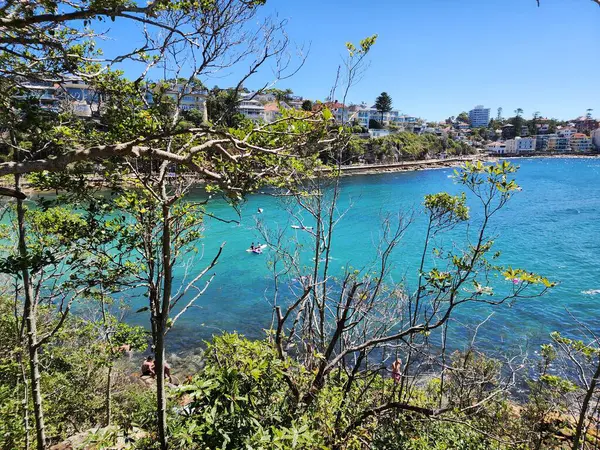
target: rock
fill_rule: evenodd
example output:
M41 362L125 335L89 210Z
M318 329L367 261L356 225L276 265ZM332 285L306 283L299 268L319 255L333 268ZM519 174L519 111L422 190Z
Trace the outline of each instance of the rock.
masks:
M138 428L134 428L127 433L123 430L115 426L110 426L101 428L93 428L77 434L58 444L53 446L48 450L96 450L100 447L106 450L125 450L129 449L134 441L141 439L146 436L146 432Z

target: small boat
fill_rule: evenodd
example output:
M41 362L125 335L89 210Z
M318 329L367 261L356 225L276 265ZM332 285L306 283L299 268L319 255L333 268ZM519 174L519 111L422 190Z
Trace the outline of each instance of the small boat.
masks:
M313 227L308 227L295 225L291 225L291 228L299 230L304 230L308 231L313 229Z
M250 248L245 251L250 252L257 254L261 254L263 251L263 250L267 248L267 245L265 244L262 245L254 248Z

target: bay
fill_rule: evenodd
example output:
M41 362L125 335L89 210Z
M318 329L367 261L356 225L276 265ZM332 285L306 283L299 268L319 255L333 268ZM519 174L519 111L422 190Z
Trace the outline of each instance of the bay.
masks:
M477 343L485 350L499 351L525 347L534 351L555 329L572 334L577 328L572 316L599 332L598 311L600 304L600 159L559 158L537 159L520 159L512 161L521 167L516 178L522 189L494 219L491 229L495 237L495 249L502 251L502 264L528 269L546 276L559 284L543 297L518 301L513 305L500 306L466 305L459 310L450 327L450 340L459 349L470 341L475 325L493 312L493 316L478 330ZM215 333L236 331L250 338L261 338L271 322L272 308L269 303L273 282L268 263L269 249L262 256L246 252L251 242L258 243L261 239L256 227L257 218L273 229L281 227L292 237L304 231L290 229L289 216L278 199L270 195L253 194L240 206L240 216L222 199L210 200L206 208L211 214L224 219L238 220L240 224L223 222L208 218L199 250L204 258L195 260L188 270L192 272L205 266L222 243L226 242L223 254L214 272L216 276L204 295L179 321L169 335L169 347L172 352L191 350L200 346ZM441 191L460 192L451 177L453 169L349 177L342 180L341 210L349 210L338 226L334 240L332 266L339 274L345 266L365 268L376 255L375 245L380 240L382 216L389 214L412 215L413 222L393 258L393 281L406 279L409 286L416 273L424 238L425 225L421 211L424 195ZM133 323L148 324L146 315L131 313L127 319ZM132 312L146 304L144 298L132 298ZM463 230L456 230L441 245L456 242ZM185 270L180 266L176 272L176 283L182 283ZM198 192L191 196L192 200L206 199L206 193Z

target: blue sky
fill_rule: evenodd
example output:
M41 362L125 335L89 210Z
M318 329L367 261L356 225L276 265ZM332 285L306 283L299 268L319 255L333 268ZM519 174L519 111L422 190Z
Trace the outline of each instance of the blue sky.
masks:
M386 91L392 96L394 107L405 113L433 120L440 120L480 104L490 107L494 116L498 107L502 107L504 116L512 115L516 108L523 108L528 118L537 110L545 116L565 119L583 115L588 107L600 118L600 90L597 83L600 70L600 8L589 0L543 0L539 9L534 0L384 0L377 1L339 0L269 0L261 14L274 14L289 20L287 31L291 39L299 44L310 44L311 49L306 64L293 78L282 82L276 87L293 89L296 94L313 99L323 99L328 95L347 40L357 42L362 38L377 32L379 38L370 55L370 67L362 80L349 94L350 101L373 103L379 92ZM264 71L246 84L250 88L258 87L273 74ZM208 80L207 84L224 86L235 79L236 72L217 80ZM112 45L118 45L120 39L129 39L133 30L119 30Z

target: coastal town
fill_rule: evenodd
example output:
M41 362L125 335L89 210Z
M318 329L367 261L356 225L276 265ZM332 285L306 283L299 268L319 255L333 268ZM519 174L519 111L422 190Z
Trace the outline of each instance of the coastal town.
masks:
M211 100L233 96L232 107L233 113L255 122L271 123L280 118L285 110L296 110L315 111L327 107L337 123L350 126L356 138L367 141L402 133L436 136L445 142L451 141L468 146L474 154L487 154L493 156L510 156L564 154L589 154L600 151L600 120L593 118L591 109L581 116L570 120L560 120L543 117L536 111L529 120L525 118L522 110L517 109L512 117L506 118L502 117L502 108L498 108L496 116L491 117L491 109L481 105L440 122L432 122L412 115L404 114L399 110L392 107L391 98L384 92L373 105L363 102L359 104L345 104L337 100L311 100L295 94L290 89L282 90L273 88L257 91L213 88L209 90L197 80L181 80L159 82L148 88L144 101L150 106L158 95L170 98L184 117L196 117L193 113L204 115ZM66 110L80 117L92 119L102 114L102 95L80 78L67 76L56 82L23 80L20 96L32 99L44 109L55 111ZM428 152L427 157L449 157L445 152ZM363 158L350 163L365 163Z

